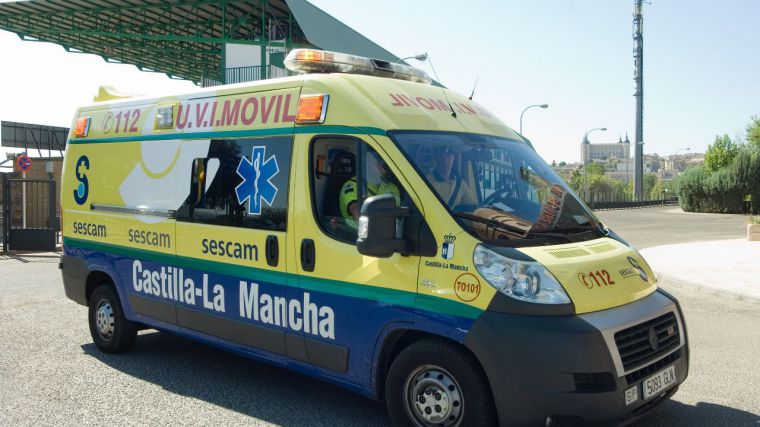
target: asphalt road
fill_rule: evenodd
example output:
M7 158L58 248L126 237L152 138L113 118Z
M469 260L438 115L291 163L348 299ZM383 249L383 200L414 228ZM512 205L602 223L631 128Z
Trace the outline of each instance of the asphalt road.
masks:
M55 256L0 257L0 425L195 425L382 426L390 423L384 406L323 382L234 355L166 333L143 330L132 353L117 356L101 354L91 342L86 319L86 309L65 298ZM661 283L678 297L684 306L692 352L690 375L676 395L636 426L759 426L760 413L760 304L688 291ZM692 239L681 215L658 209L602 212L600 216L638 246L646 246L646 235L667 243L676 242L662 229L677 226L686 230L680 239ZM731 231L737 218L727 218L724 227Z
M596 211L596 215L608 226L637 248L643 248L668 244L693 242L711 240L738 239L746 236L746 216L733 214L718 214L686 213L676 206L666 206L635 209Z

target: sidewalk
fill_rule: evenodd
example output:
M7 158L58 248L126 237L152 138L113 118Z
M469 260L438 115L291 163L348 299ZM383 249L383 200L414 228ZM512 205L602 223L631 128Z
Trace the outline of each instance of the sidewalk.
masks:
M639 251L649 264L661 282L698 289L719 295L727 294L743 300L748 300L760 303L760 242L751 242L744 239L737 239L665 245L643 249Z

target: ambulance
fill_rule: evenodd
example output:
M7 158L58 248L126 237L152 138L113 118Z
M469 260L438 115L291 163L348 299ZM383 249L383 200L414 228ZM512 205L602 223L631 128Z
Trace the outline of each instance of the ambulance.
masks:
M67 145L62 183L63 252L61 266L66 296L87 308L93 343L106 354L130 350L139 330L150 328L169 332L333 383L386 404L393 424L420 426L552 425L567 423L622 422L643 416L674 394L688 374L689 349L684 318L677 299L658 287L653 272L639 253L598 219L535 151L531 143L473 100L437 85L423 71L401 64L327 51L296 49L285 60L292 77L207 88L176 96L132 98L103 87L93 104L77 110Z

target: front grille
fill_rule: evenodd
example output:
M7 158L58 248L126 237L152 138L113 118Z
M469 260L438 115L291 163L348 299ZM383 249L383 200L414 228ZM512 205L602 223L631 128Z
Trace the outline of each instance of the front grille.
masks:
M614 391L616 388L616 383L615 378L612 372L601 372L597 373L574 373L573 375L577 392L586 392L590 393L597 392L603 392Z
M664 315L618 332L615 335L615 340L625 371L643 365L676 348L680 342L678 323L674 313L670 312Z

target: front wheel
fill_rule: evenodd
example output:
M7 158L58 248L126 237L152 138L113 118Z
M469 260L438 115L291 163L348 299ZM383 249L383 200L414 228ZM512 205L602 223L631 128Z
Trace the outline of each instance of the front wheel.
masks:
M130 350L133 346L136 338L137 328L135 323L125 318L121 304L113 285L105 284L95 289L89 300L89 326L92 338L98 349L106 353L120 353Z
M394 425L423 427L491 426L496 424L495 408L489 385L483 371L473 357L462 349L446 342L437 340L425 340L414 343L402 351L393 362L388 373L385 392L388 410Z

